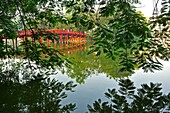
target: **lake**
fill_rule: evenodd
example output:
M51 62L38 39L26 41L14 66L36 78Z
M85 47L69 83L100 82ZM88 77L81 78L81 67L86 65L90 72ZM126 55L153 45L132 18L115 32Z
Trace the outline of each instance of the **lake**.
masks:
M63 103L67 103L71 102L76 103L77 107L77 109L72 113L83 113L87 112L87 104L93 105L92 104L93 102L98 99L106 100L104 94L110 87L110 89L114 88L117 89L118 87L118 80L123 77L128 78L133 81L136 87L139 88L140 88L141 84L147 83L148 85L150 82L157 83L162 83L162 88L163 88L162 92L166 93L166 94L170 92L170 84L169 80L170 76L169 74L170 64L168 61L162 61L162 63L164 66L163 70L159 71L155 71L154 73L150 72L147 73L142 70L143 69L137 70L132 75L126 74L128 73L123 74L119 73L120 75L121 76L114 74L119 72L116 71L117 68L116 65L111 65L111 62L114 63L106 58L105 61L101 61L104 59L102 55L99 59L99 61L95 59L98 65L102 64L106 66L102 68L102 69L95 66L92 67L96 67L95 68L89 70L97 70L89 75L83 75L86 76L82 83L76 78L80 76L68 76L68 74L62 74L60 71L57 76L55 75L51 76L52 78L56 78L61 81L66 82L72 80L78 85L75 89L75 92L71 93L69 93L69 95L67 99L63 101ZM75 58L83 61L83 57L82 60L80 57L81 55L86 57L87 59L86 59L88 62L88 59L90 60L91 56L87 56L81 52L76 54L77 55L76 57L73 55ZM90 67L92 66L90 65L94 65L94 62L90 61L92 63L90 64L86 64ZM108 64L108 67L105 65ZM78 54L82 54L79 56ZM115 71L110 71L113 70ZM77 57L78 55L78 59Z
M139 88L141 84L145 83L149 84L150 82L154 82L162 83L163 90L161 91L167 94L170 90L169 74L170 64L169 62L162 61L164 66L163 70L159 71L144 73L143 70L137 70L133 73L125 72L119 72L120 67L116 58L115 61L110 59L106 59L104 55L98 56L97 57L93 54L87 55L87 49L78 48L69 52L68 57L73 63L73 66L69 68L64 68L56 74L50 75L50 78L58 80L61 82L66 83L70 81L77 85L74 89L73 87L74 92L65 91L68 95L67 99L63 97L61 102L62 104L75 103L77 109L70 113L84 113L88 111L87 104L92 105L93 102L98 99L106 100L104 93L109 89L115 88L116 90L118 87L118 80L121 78L128 78L133 81L136 87ZM6 111L6 113L11 113L9 112L18 113L18 112L25 113L29 113L37 111L39 112L43 109L47 111L56 107L56 103L55 98L60 99L59 97L55 97L58 93L54 91L56 93L52 93L54 87L51 88L52 84L47 80L49 82L41 82L38 80L33 80L29 77L30 73L35 74L35 73L25 69L26 68L16 66L14 69L8 68L1 68L1 74L0 78L1 82L0 87L1 90L0 95L0 113ZM22 73L26 75L23 80L21 84L20 81L17 77L22 78L19 77L23 74L20 73ZM12 78L12 81L16 81L16 83L6 82L8 78ZM61 86L64 88L61 84L55 88L60 91ZM4 73L4 69L11 70ZM7 76L5 75L10 75L4 79L3 76ZM21 70L23 71L17 71L17 69ZM53 104L47 104L48 102ZM10 73L8 72L13 71Z
M95 99L96 100L100 98L104 100L105 100L104 95L108 88L116 88L118 87L117 82L116 80L106 77L106 74L100 73L96 74L93 74L86 79L84 84L77 84L79 85L75 88L76 92L75 93L71 93L70 92L69 97L65 102L73 102L77 103L77 106L79 108L72 113L82 113L87 111L87 104L91 104L91 106ZM161 71L153 73L144 73L143 70L139 70L135 72L136 73L129 77L135 84L136 87L140 87L141 84L146 83L155 82L153 83L159 82L157 83L162 83L163 91L165 93L166 93L170 92L169 71L170 67L170 63L166 62L163 63L165 68ZM66 75L64 75L60 73L58 77L59 80L64 81L74 80L74 82L76 82L75 80L70 78Z

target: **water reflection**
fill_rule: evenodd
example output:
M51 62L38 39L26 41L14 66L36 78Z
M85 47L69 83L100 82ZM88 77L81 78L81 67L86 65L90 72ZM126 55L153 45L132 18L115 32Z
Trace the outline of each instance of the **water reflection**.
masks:
M128 72L119 72L120 66L118 63L118 57L114 61L111 59L106 59L102 53L100 56L95 56L95 54L87 55L87 48L77 48L72 49L70 52L64 51L70 61L72 60L73 66L68 68L64 68L63 72L64 74L59 73L57 74L50 71L44 68L37 68L34 63L30 65L26 65L24 61L20 62L9 60L9 59L5 62L0 62L0 90L1 88L0 97L0 113L47 113L51 112L54 113L61 113L65 112L78 113L83 113L87 111L87 103L93 107L93 102L98 98L99 98L105 101L104 94L108 88L111 89L115 88L115 90L118 89L117 82L119 78L129 78L135 82L135 85L151 82L156 82L163 83L163 93L167 88L168 95L169 91L169 85L168 78L169 66L165 65L168 67L164 72L154 73L150 74L150 73L145 74L138 69L138 73L133 74ZM72 81L68 83L67 82L74 79L76 83L80 83L76 88ZM77 91L72 94L73 88ZM117 101L121 101L123 99L121 98L117 100ZM70 96L67 98L66 92ZM133 108L140 108L140 106L135 107ZM99 106L97 110L101 110ZM106 100L107 103L110 100ZM63 81L59 82L58 80ZM144 100L138 101L140 102ZM60 79L63 78L63 80ZM143 96L140 97L143 98Z
M133 93L137 96L132 97L131 100L134 101L134 106L130 106L132 104L121 95L115 93L114 90L119 92L121 85L117 86L117 81L113 79L108 79L113 76L106 77L106 73L102 73L98 72L98 76L96 76L97 72L93 71L96 74L91 74L91 72L87 75L86 84L82 84L75 87L72 81L68 83L67 81L72 79L65 74L58 73L57 75L50 71L45 69L38 69L30 70L33 69L34 65L26 65L24 61L20 62L14 60L9 60L5 62L0 62L0 90L1 88L0 97L0 113L60 113L66 112L77 113L84 113L89 110L89 112L94 110L98 111L102 109L108 111L105 113L112 113L113 109L107 107L111 105L103 103L111 101L104 98L104 92L108 93L106 89L114 89L108 94L113 94L112 96L114 101L119 103L118 107L123 107L121 106L126 105L125 107L133 107L133 110L129 112L132 113L136 110L136 112L140 108L147 107L144 105L151 104L152 106L156 106L155 109L160 107L162 103L160 102L165 102L163 105L169 107L170 99L170 94L164 95L164 90L162 91L159 84L158 85L150 84L148 89L144 90L145 94L141 95L138 89L138 93ZM129 93L133 92L133 85L129 82L123 82L122 86L126 87L121 89L128 89L125 93ZM156 102L156 104L149 100L150 95L153 95ZM72 94L73 88L77 91ZM103 101L94 101L99 98ZM65 76L64 80L61 80L60 78ZM157 97L156 94L160 94L158 99ZM69 97L70 98L66 98L68 93ZM138 80L142 80L137 76ZM150 81L154 81L153 77ZM89 104L91 108L86 106ZM135 75L133 75L128 78L131 78ZM146 99L147 104L144 102ZM63 82L59 82L58 79ZM51 74L54 79L52 79ZM76 74L75 78L78 76ZM137 80L133 82L138 82ZM104 113L105 111L100 112ZM119 77L119 75L116 76ZM150 87L153 86L153 88Z
M74 87L77 86L73 84L73 82L62 83L55 79L51 79L47 76L44 75L48 75L46 71L42 72L38 72L38 70L31 70L28 65L27 65L22 62L12 61L6 62L8 61L4 62L1 61L0 80L0 90L1 88L0 95L0 112L3 113L59 113L70 112L76 109L76 104L70 102L64 105L61 103L67 96L66 92L70 91L72 92Z
M114 60L107 58L102 54L99 56L97 56L94 54L87 55L87 53L88 49L83 49L85 50L78 51L75 53L69 54L68 57L71 62L72 60L72 67L70 67L65 70L68 76L72 78L75 78L78 83L83 84L88 77L89 76L93 74L103 73L104 75L105 73L108 78L118 78L130 76L133 73L131 73L127 71L121 72L119 71L121 67L118 62L118 58Z
M141 84L141 88L138 88L138 89L134 86L134 82L128 79L120 79L119 82L119 89L107 89L109 90L105 93L105 97L109 100L103 102L101 99L94 101L93 105L88 105L88 109L90 113L115 113L113 112L120 113L138 113L136 112L143 113L169 113L170 111L170 93L168 94L167 95L162 93L162 88L160 83L152 83L152 81L149 85L147 84ZM135 92L136 90L136 94Z

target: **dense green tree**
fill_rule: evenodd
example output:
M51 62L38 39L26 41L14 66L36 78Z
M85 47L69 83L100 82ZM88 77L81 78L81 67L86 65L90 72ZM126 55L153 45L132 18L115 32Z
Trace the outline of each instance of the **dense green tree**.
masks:
M158 24L154 24L154 29L151 28L145 17L144 17L139 13L136 12L135 7L130 3L135 1L117 0L113 0L101 1L96 2L95 0L89 0L85 1L81 0L80 1L68 2L68 6L73 6L69 11L72 15L70 22L76 22L82 25L87 26L88 29L93 31L93 36L95 42L90 53L97 52L97 55L100 55L101 52L104 52L108 56L114 59L115 55L119 54L119 56L122 60L119 62L124 66L121 70L131 71L135 69L135 67L142 68L146 71L158 70L162 69L162 65L158 59L169 59L169 47L164 45L169 45L168 39L164 40L164 44L160 41L162 37L156 37L153 32L158 33L157 31L155 32L154 30L160 22L164 23L164 29L158 31L160 36L162 31L167 32L166 37L170 38L169 37L169 2L166 0L162 2L163 6L161 10L161 15L155 19ZM101 17L108 19L108 22L104 23L101 22ZM96 10L96 6L99 8Z
M38 43L33 43L28 39L20 46L25 48L24 50L18 49L14 50L11 46L6 46L3 39L0 42L0 46L1 58L12 57L16 55L24 55L24 58L34 61L39 65L50 67L57 66L61 67L66 61L63 60L64 58L59 51L51 48L47 48L44 44L38 41L43 30L47 28L46 26L54 26L58 23L64 23L68 25L72 25L81 30L91 31L94 38L95 42L90 53L96 51L98 56L102 52L103 52L114 60L115 54L119 54L121 60L120 64L124 66L122 70L130 71L134 70L135 67L142 68L146 71L153 71L154 69L158 70L162 69L162 65L158 60L158 58L165 59L169 59L169 48L166 47L169 45L168 37L169 39L169 4L168 0L163 0L162 4L161 15L155 18L153 23L158 23L153 25L151 30L149 26L144 17L136 12L135 8L132 3L137 3L138 0L79 0L76 1L72 0L64 0L66 1L58 0L5 0L0 2L0 37L8 37L9 39L13 39L17 36L17 32L22 28L24 30L30 30L33 34L32 38ZM44 38L48 38L52 39L56 38L52 34L43 34ZM154 33L154 29L159 25L162 27L160 31ZM159 41L163 38L161 37L166 37L163 44ZM102 23L103 18L108 21ZM46 54L46 56L42 58L42 54ZM39 30L39 32L34 32L34 30ZM40 26L42 25L46 27Z
M21 29L25 31L29 30L33 35L32 37L36 43L32 43L32 41L28 39L30 38L26 36L25 42L22 42L19 46L19 47L15 49L11 46L5 44L5 40L0 39L0 44L1 58L7 58L16 57L16 55L24 56L22 57L30 61L28 62L35 61L37 65L41 65L43 67L52 67L57 66L61 67L64 63L64 59L61 59L62 55L59 51L52 48L48 48L44 43L39 42L40 36L43 36L45 41L48 37L50 39L54 39L54 36L47 33L46 34L42 34L43 30L48 28L40 25L44 25L46 26L50 24L51 25L55 24L60 21L62 20L62 16L63 16L62 12L61 1L56 1L50 0L52 1L44 0L46 1L36 0L7 0L3 1L0 1L0 37L2 38L15 39L17 36L18 31L22 30ZM35 32L35 30L39 30L39 32ZM20 48L25 48L23 49L18 49Z
M42 78L41 74L43 73L42 67L49 67L43 69L48 70L56 66L61 67L68 64L67 58L62 55L59 50L56 50L52 48L48 48L45 44L38 41L41 35L45 38L53 39L56 37L50 33L43 34L43 30L56 27L56 23L61 23L64 25L72 25L82 32L84 30L90 32L94 40L94 44L91 47L91 51L88 53L95 53L96 57L103 53L108 57L115 60L118 55L120 59L119 65L122 65L121 71L128 71L132 72L135 68L142 68L146 71L161 70L163 65L159 61L159 59L168 60L170 55L169 49L170 41L169 42L170 30L169 24L170 16L170 4L169 0L162 0L161 14L151 19L149 24L142 15L136 12L135 8L132 3L138 2L138 0L62 0L1 0L0 3L0 59L12 58L18 55L27 60L24 64L28 64L29 70L25 71L19 71L21 69L12 65L13 69L7 65L0 68L1 73L0 80L0 86L7 87L1 94L3 104L1 104L1 112L5 111L12 106L12 111L17 112L26 108L30 108L32 110L42 110L48 107L50 108L45 110L54 111L59 110L59 112L71 111L75 109L75 105L71 104L61 107L60 101L67 96L62 93L63 89L68 90L72 90L72 83L64 84L54 80L50 81L50 79ZM151 83L150 86L144 84L140 90L139 88L137 94L133 93L135 88L130 80L122 80L120 83L120 89L118 94L115 90L108 90L107 97L111 99L111 104L106 103L108 102L101 103L101 100L95 102L92 108L89 105L89 111L93 112L97 111L106 112L114 111L119 112L125 111L126 112L136 111L145 112L159 112L160 110L169 108L169 95L163 95L160 91L160 84L155 84ZM15 39L19 30L27 30L31 31L33 35L32 38L36 41L34 43L28 38L19 47L15 49L11 46L5 44L5 38L11 39ZM19 73L25 74L25 81L20 81ZM4 100L3 97L11 97L15 96L14 100ZM131 99L132 96L135 99L129 104L127 98ZM28 100L37 95L38 95L38 99ZM51 108L51 104L61 108ZM23 93L28 93L27 98L24 97ZM37 74L37 69L42 73ZM35 90L35 96L31 91ZM60 98L52 98L59 95ZM30 105L30 101L35 105ZM43 109L41 109L39 105L42 105ZM27 73L31 72L33 76ZM35 32L35 30L39 30L39 32ZM43 98L43 102L39 101ZM36 64L32 65L33 61ZM44 104L45 101L49 103ZM20 47L25 49L19 49Z

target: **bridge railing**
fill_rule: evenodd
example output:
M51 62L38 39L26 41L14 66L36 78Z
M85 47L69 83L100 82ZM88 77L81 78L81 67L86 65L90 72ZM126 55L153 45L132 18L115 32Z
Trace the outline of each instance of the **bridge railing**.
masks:
M26 41L26 37L28 40L28 38L32 40L32 42L37 41L37 40L41 43L47 43L45 44L49 47L51 47L53 46L55 50L57 47L57 45L59 45L59 49L61 50L75 47L82 46L86 44L86 34L84 33L77 32L66 30L46 30L40 31L36 30L32 31L28 30L21 30L23 31L19 31L16 38L12 39L10 39L7 37L3 37L1 38L5 43L6 46L10 46L9 45L14 49L18 49L18 45L19 47L21 43L22 42ZM40 38L36 39L34 38L34 35L36 35ZM49 38L50 34L51 35L55 36L53 38Z

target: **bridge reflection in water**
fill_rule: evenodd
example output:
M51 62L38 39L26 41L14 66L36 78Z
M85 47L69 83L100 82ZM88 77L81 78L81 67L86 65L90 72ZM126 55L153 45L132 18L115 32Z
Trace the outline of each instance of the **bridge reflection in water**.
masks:
M19 49L23 49L22 44L22 42L29 41L31 41L33 43L37 43L37 42L41 44L45 44L48 48L53 48L68 53L76 52L76 51L84 49L86 44L86 35L85 33L77 32L66 30L46 30L40 31L36 30L34 31L26 30L28 31L23 30L21 31L19 31L16 38L11 39L6 37L0 38L5 42L6 50L9 46L10 47L16 50Z

